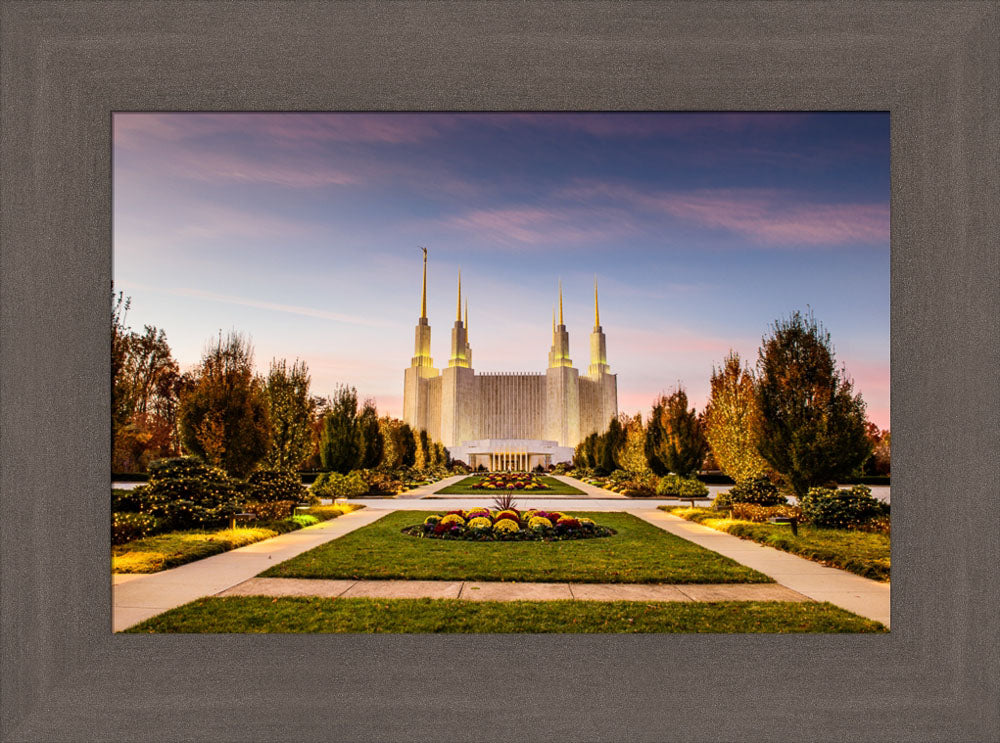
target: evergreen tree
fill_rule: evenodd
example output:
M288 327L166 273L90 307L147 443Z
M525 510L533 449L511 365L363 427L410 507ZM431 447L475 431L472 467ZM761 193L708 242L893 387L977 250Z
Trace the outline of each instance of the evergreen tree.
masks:
M644 443L644 451L647 463L651 471L659 477L669 474L669 468L663 463L662 452L666 436L663 426L663 419L664 407L666 398L661 395L654 403L651 412Z
M385 440L380 425L374 401L368 398L364 404L359 417L358 422L362 445L361 468L372 469L376 467L382 462L385 445Z
M220 467L233 476L243 478L267 455L270 448L271 428L266 390L262 380L255 375L253 367L253 348L248 338L234 332L225 338L221 336L206 352L194 375L192 388L184 394L180 404L179 423L181 440L185 449L206 462Z
M311 424L314 402L309 393L310 379L306 362L296 360L291 367L283 360L272 360L266 384L272 433L271 449L265 460L266 466L277 469L296 470L312 451Z
M400 463L402 467L413 467L416 461L417 443L417 439L411 427L407 423L403 423L397 430L397 446L400 452Z
M359 466L362 455L362 443L358 417L357 392L355 388L343 385L338 387L331 401L331 405L323 420L323 427L320 445L320 455L323 469L346 474Z
M602 436L607 453L605 456L606 463L610 463L612 471L621 467L621 455L625 444L626 436L625 430L618 416L611 418L607 431Z
M661 468L683 477L693 474L700 468L708 449L701 422L693 409L689 409L686 394L682 387L678 387L669 397L661 398L654 407L654 416L658 423L657 441L653 453ZM650 433L653 429L653 421L650 422Z
M770 337L765 337L759 352L757 398L762 420L759 452L800 498L811 488L849 475L871 455L872 446L866 434L865 406L860 394L855 394L845 371L836 369L830 336L814 318L795 312L790 319L775 321Z

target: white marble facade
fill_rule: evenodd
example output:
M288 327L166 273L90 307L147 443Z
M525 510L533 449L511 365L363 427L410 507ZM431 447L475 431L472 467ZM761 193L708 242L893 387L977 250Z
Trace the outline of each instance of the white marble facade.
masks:
M451 351L447 368L435 370L430 354L430 327L426 315L426 258L425 254L421 314L416 327L414 356L404 374L403 419L415 430L426 430L431 438L444 444L455 458L477 469L480 463L488 469L508 469L515 464L527 469L571 460L574 447L590 433L605 431L611 418L617 415L617 380L607 363L605 335L600 324L595 280L595 323L590 340L590 364L586 375L580 375L569 355L569 335L563 322L561 286L559 294L559 322L553 324L548 370L532 373L476 373L472 367L467 325L468 309L462 319L461 280L459 276L457 314L451 334Z

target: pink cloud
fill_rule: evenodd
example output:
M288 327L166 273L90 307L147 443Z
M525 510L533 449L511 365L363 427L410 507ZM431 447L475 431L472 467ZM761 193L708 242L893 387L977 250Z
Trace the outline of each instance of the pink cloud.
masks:
M474 120L478 123L487 124L501 128L517 124L526 124L563 130L577 130L599 137L623 137L630 138L656 136L682 136L707 130L733 132L750 128L779 129L793 128L802 124L807 116L793 113L747 112L719 113L691 112L662 115L639 113L503 113L477 115Z
M256 158L217 152L186 152L174 157L161 159L161 167L172 175L210 182L223 181L265 183L294 188L309 188L333 185L347 185L357 183L359 179L356 174L330 167L323 161L268 163Z
M241 133L280 143L326 142L381 143L395 144L416 142L437 137L457 124L457 117L387 112L381 113L123 113L114 115L113 136L116 146L133 147L148 146L150 140L180 141L220 134Z
M602 183L586 183L561 190L558 196L584 202L603 198L626 203L650 211L664 213L711 228L723 229L742 234L760 243L778 246L825 245L848 243L883 244L889 240L889 204L820 204L796 203L794 193L769 189L702 189L686 192L642 192L627 186Z
M603 240L630 233L634 228L628 215L618 210L604 209L550 208L518 206L509 208L476 210L445 220L445 225L475 234L479 238L485 237L495 242L531 245L550 245L556 243L579 243Z

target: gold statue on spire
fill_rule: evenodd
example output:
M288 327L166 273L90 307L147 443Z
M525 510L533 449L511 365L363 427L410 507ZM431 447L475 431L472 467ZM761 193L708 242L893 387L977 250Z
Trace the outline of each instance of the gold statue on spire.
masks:
M594 298L595 320L595 328L600 326L599 310L598 301L598 281L595 273L594 286Z
M427 267L427 248L421 246L417 246L423 251L423 276L421 302L421 313L420 318L426 318L426 289Z

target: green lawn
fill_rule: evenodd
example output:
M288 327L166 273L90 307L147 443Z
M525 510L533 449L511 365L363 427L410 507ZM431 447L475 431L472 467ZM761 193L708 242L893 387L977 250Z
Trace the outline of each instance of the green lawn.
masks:
M136 633L169 632L178 633L695 633L843 633L886 631L882 624L859 617L828 603L764 602L651 602L545 601L479 602L448 599L340 599L297 597L251 597L202 598L145 621L125 632Z
M659 506L664 510L670 511L676 515L734 535L796 554L823 564L841 568L865 577L885 581L890 579L890 535L842 529L820 529L805 525L798 525L798 537L793 537L788 526L752 522L725 518L712 509L669 506Z
M154 573L260 541L301 528L296 524L286 521L273 521L245 527L239 526L235 529L195 530L169 532L148 537L112 547L112 573ZM311 514L323 521L342 515L346 506L317 506L301 513ZM353 510L363 507L347 505L346 509Z
M359 579L499 580L537 582L554 581L606 583L762 583L774 581L765 575L662 530L634 516L624 513L572 511L573 516L587 516L618 531L611 537L551 542L478 542L419 538L402 534L401 528L420 523L432 512L396 511L373 523L270 568L260 575L268 577Z
M540 476L541 481L551 489L546 490L524 491L513 490L514 495L526 498L535 497L543 497L549 495L585 495L584 491L554 478L546 476ZM440 490L435 494L469 494L499 496L508 491L472 487L481 479L482 475L473 475Z

